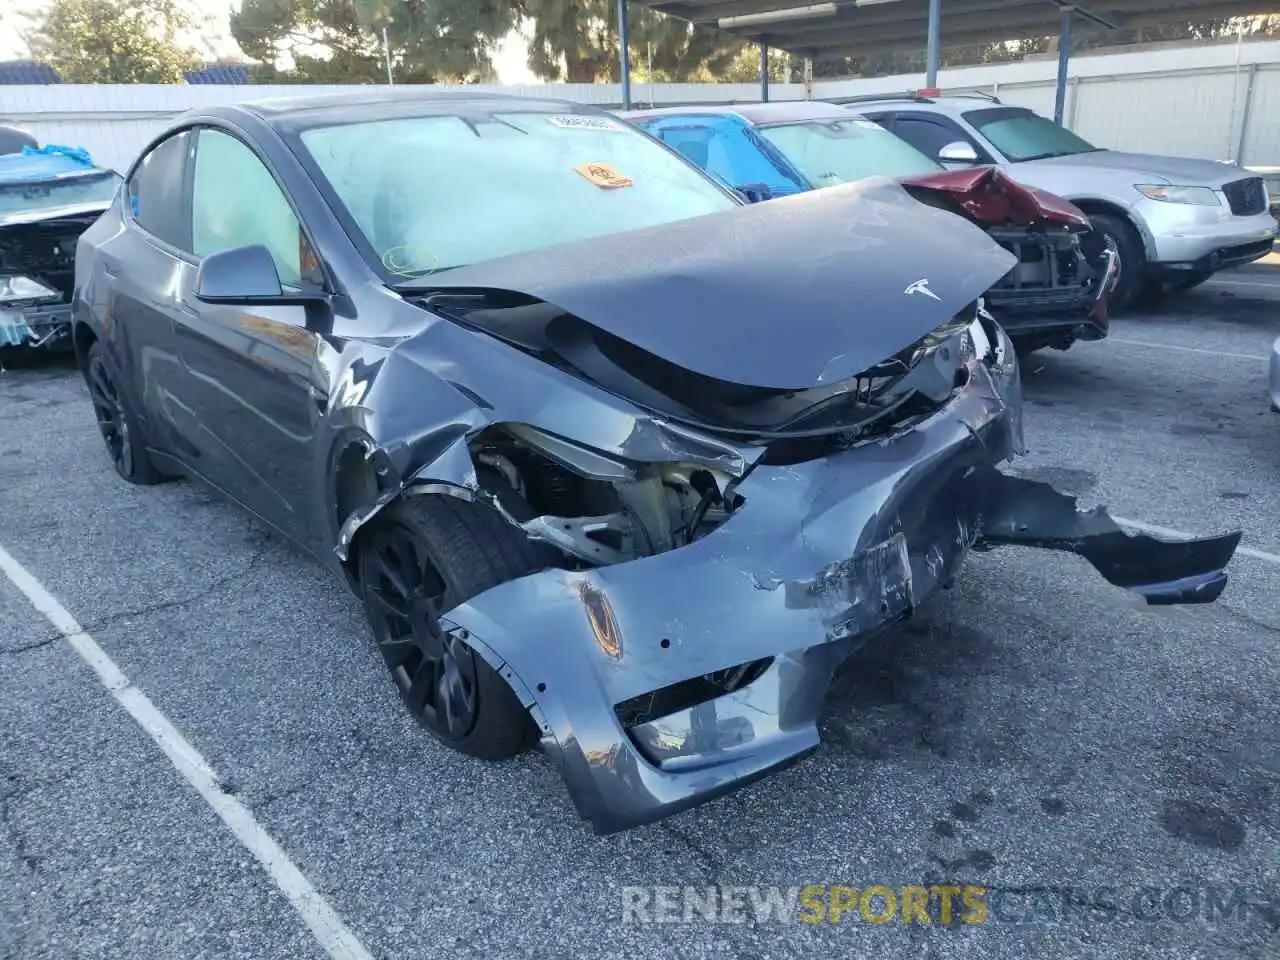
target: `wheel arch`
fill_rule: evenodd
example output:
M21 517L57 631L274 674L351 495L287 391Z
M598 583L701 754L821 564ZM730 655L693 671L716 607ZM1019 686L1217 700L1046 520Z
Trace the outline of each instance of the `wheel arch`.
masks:
M76 321L72 328L72 344L77 368L82 372L86 369L89 352L93 345L99 338L97 333L88 322Z
M409 495L451 495L466 500L475 500L476 481L466 434L454 438L439 455L426 460L430 467L407 468L397 465L391 451L361 430L352 429L339 435L330 448L327 489L333 543L345 576L354 589L357 584L357 543L367 524L389 504L401 497ZM464 458L461 470L448 454Z
M1087 215L1092 216L1102 215L1114 217L1130 227L1139 241L1148 262L1152 261L1156 255L1154 239L1150 234L1145 225L1132 211L1113 201L1091 196L1067 198Z

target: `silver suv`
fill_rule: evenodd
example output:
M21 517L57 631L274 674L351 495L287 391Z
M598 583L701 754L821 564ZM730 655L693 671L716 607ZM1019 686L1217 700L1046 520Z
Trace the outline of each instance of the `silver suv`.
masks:
M877 122L948 167L997 164L1022 183L1065 197L1089 214L1096 228L1113 239L1121 257L1121 275L1111 299L1112 307L1124 307L1140 292L1170 292L1190 289L1219 270L1255 261L1271 251L1277 232L1277 219L1271 214L1265 180L1232 163L1118 152L1100 148L1028 109L1003 104L993 97L978 94L932 98L910 94L898 97L854 97L834 100Z

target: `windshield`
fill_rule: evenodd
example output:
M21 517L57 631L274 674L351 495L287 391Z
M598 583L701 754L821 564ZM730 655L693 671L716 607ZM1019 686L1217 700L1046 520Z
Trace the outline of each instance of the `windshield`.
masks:
M759 127L757 132L772 144L816 186L829 186L875 176L899 177L939 171L941 165L872 121L856 118L847 120L816 120Z
M0 185L0 214L8 215L29 213L83 205L110 204L122 177L112 171L99 171L93 173L31 183L9 183Z
M525 251L660 224L734 208L741 204L727 191L643 133L615 119L594 114L555 114L519 110L460 116L433 115L312 128L301 133L301 141L386 274L408 279Z
M1095 152L1099 149L1065 128L1029 110L1018 108L993 108L966 112L963 117L1011 161L1026 161L1091 152Z

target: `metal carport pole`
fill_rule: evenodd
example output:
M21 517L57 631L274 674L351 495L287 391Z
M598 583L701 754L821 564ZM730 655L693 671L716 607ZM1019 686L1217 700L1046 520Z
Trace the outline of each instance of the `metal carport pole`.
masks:
M769 102L769 64L768 60L769 48L767 43L762 39L760 42L760 72L761 102Z
M929 0L927 44L926 87L931 89L936 88L940 61L940 8L941 0Z
M628 0L617 0L617 13L619 25L620 63L620 72L622 99L622 108L627 111L632 108L629 47Z
M1068 67L1072 41L1071 36L1074 7L1065 4L1061 9L1061 19L1058 54L1058 64L1055 100L1054 120L1060 127L1063 123L1068 76Z

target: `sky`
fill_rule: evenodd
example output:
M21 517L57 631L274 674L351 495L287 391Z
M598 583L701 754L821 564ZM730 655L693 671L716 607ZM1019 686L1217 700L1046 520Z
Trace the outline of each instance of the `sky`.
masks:
M30 21L22 16L36 13L47 4L47 0L3 0L4 11L0 11L0 60L26 58L28 52L21 38L21 31L29 26ZM240 0L187 0L198 16L210 19L208 32L202 31L210 56L241 56L238 47L230 37L227 25L229 12L239 5ZM495 57L495 68L500 82L506 84L533 83L539 82L527 68L527 42L514 30L502 42Z

